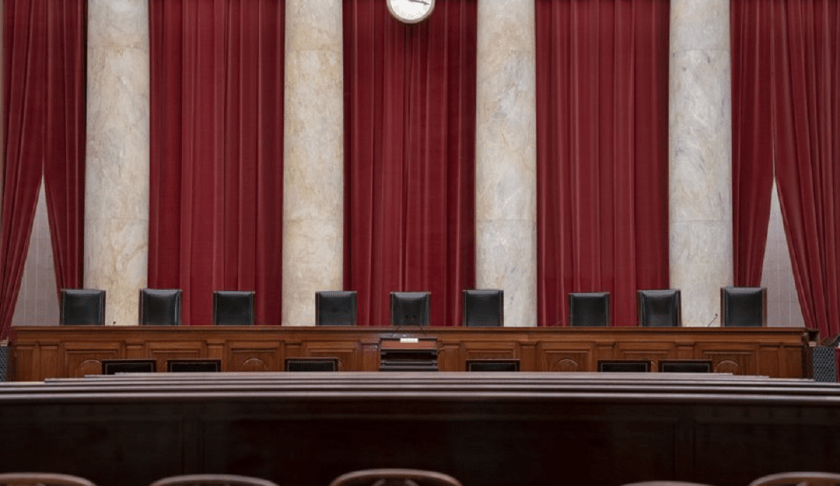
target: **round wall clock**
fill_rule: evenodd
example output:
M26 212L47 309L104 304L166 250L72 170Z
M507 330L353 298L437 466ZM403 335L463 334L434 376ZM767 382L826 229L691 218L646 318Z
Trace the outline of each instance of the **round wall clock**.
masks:
M390 12L394 17L402 22L411 24L420 22L427 18L433 11L435 0L386 0L387 5Z

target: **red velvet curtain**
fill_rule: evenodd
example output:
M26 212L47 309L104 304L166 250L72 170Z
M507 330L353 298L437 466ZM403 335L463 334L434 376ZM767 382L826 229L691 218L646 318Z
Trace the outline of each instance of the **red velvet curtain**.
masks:
M0 299L0 339L8 337L18 295L32 228L40 181L44 179L58 288L76 288L82 285L85 143L86 1L15 0L4 4L4 150L2 234L0 238L0 278L3 284Z
M740 286L760 287L770 212L771 196L774 173L774 155L771 124L771 70L770 55L772 43L769 26L772 3L764 0L743 0L731 2L732 96L732 149L733 255L734 285Z
M773 99L773 129L776 148L776 169L780 200L799 298L806 327L820 329L822 337L830 337L840 333L840 71L840 5L834 0L789 0L785 2L773 2L772 25L774 36L772 45Z
M358 323L365 325L389 325L389 293L393 291L431 291L431 325L458 325L461 320L461 290L474 287L475 270L474 179L476 43L476 2L472 0L437 0L433 15L421 24L403 25L390 16L383 0L349 0L344 2L345 128L345 288L358 291Z
M840 6L833 0L743 0L732 4L734 142L733 172L741 177L733 180L733 198L736 203L736 275L746 275L741 282L751 285L760 283L760 271L770 200L770 179L774 168L796 285L806 327L820 329L822 337L832 337L840 332L840 196L840 184ZM762 247L761 252L743 246Z
M636 290L669 287L668 223L668 92L669 4L667 0L606 0L576 1L536 0L537 117L538 325L568 325L568 292L610 291L612 321L617 326L636 325Z
M281 309L284 33L285 5L284 0L150 0L151 82L151 175L150 200L149 287L184 289L183 319L186 324L211 324L213 290L255 290L257 324L279 324Z

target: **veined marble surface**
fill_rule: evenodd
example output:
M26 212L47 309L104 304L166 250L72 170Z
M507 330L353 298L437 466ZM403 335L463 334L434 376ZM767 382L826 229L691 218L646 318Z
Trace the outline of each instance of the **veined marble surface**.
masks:
M536 277L536 111L534 4L532 0L487 0L478 2L477 90L476 169L476 229L477 233L476 284L477 288L497 288L505 291L505 322L511 325L533 325L537 322Z
M731 177L731 74L729 24L729 0L671 0L669 140L670 287L682 290L683 326L720 325L720 287L733 284L733 272Z
M344 165L342 0L286 0L284 150L283 300L282 325L315 325L315 292L322 290L341 290L343 283L343 223Z
M106 289L106 324L138 324L138 291L147 284L149 192L149 57L148 0L90 0L88 6L87 124L84 283L85 287Z

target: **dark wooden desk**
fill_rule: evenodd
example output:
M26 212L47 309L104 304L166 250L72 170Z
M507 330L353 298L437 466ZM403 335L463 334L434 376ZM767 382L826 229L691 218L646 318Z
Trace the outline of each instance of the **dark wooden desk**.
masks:
M484 359L519 359L521 371L596 371L598 360L640 359L652 361L654 370L659 360L688 359L710 360L714 372L800 379L808 374L807 349L810 332L802 328L592 328L569 327L531 328L516 327L494 328L401 328L398 333L392 328L352 327L286 327L274 326L240 327L187 326L173 327L135 326L28 326L15 328L17 339L13 344L15 381L37 381L53 377L78 377L100 373L103 359L157 359L157 370L166 370L166 359L221 359L222 371L283 371L286 357L338 357L339 371L377 371L380 367L380 342L384 339L405 336L436 339L439 371L465 371L467 360Z
M554 485L614 486L641 480L682 480L722 486L743 486L759 476L785 470L840 471L840 384L719 374L625 373L442 373L438 372L306 373L268 372L264 373L159 373L49 380L45 382L0 384L0 470L39 470L81 475L100 485L144 486L161 477L189 473L231 473L264 477L284 486L323 486L342 473L370 467L402 467L432 469L451 474L469 486Z

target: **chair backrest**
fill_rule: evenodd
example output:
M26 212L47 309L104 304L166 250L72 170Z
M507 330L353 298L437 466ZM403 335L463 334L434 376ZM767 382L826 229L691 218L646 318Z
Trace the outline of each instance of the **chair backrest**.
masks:
M467 289L463 291L463 325L470 327L474 326L479 327L502 327L504 324L504 298L502 290L494 289Z
M587 292L583 293L569 293L569 326L597 326L602 327L609 326L610 320L609 292Z
M179 475L160 479L152 483L150 486L279 486L275 483L268 480L252 477L238 475L222 474L195 474L193 475Z
M4 473L0 474L0 485L29 486L97 486L92 482L83 478L71 475L52 473L42 473L22 472L20 473Z
M738 326L761 327L766 325L767 307L766 288L760 287L730 287L721 287L721 313L723 326Z
M323 326L355 326L357 322L357 293L354 291L320 291L315 294L316 302L316 325Z
M179 289L153 289L145 288L140 290L140 302L139 325L181 325L181 297L182 291Z
M638 325L644 327L677 327L681 326L681 305L680 290L668 289L670 290L638 290Z
M91 289L61 289L60 294L60 325L104 325L105 309L106 294L105 290Z
M429 325L430 305L430 292L392 292L390 295L391 317L391 324L397 326L408 325L425 326Z
M752 481L748 486L784 486L788 485L793 486L840 486L840 474L836 473L822 472L784 472L764 476Z
M454 486L462 486L458 480L446 474L432 471L409 469L371 469L351 472L340 476L331 482L329 486Z
M217 325L255 325L255 292L251 291L214 291L213 296L213 322Z

